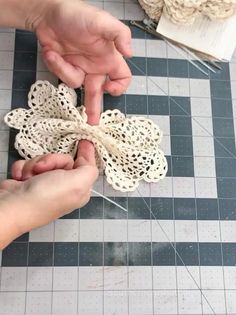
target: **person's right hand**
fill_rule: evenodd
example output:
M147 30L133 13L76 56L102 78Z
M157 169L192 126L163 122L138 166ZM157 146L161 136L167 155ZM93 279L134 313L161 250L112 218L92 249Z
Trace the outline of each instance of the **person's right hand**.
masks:
M131 33L128 27L106 12L79 0L47 0L48 5L41 15L36 20L33 24L33 28L35 31L42 47L43 58L49 69L53 72L65 83L69 86L75 88L80 87L83 83L85 91L85 105L89 123L94 124L98 123L100 111L100 105L102 96L104 91L116 96L122 94L127 88L131 80L131 71L122 56L130 57L132 55L131 44ZM107 76L110 80L105 80Z
M69 155L63 154L51 154L40 156L28 161L22 160L16 161L12 168L12 175L13 179L3 181L0 185L0 218L2 218L0 224L0 244L7 244L16 237L35 228L45 225L77 208L84 206L89 200L92 186L98 175L98 171L96 165L93 145L87 141L82 141L79 145L78 154L77 158L75 162ZM6 241L1 240L4 236Z

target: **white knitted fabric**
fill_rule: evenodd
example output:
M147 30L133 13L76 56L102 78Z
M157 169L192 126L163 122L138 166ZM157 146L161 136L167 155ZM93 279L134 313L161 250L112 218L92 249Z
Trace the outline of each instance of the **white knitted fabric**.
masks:
M138 0L140 4L150 18L156 21L160 19L162 12L164 12L165 16L174 23L179 24L192 24L197 16L201 14L206 16L213 20L218 20L225 19L231 16L236 13L236 0Z
M133 191L138 187L140 179L149 182L156 182L165 177L167 170L167 162L165 157L159 146L161 140L162 134L158 126L148 119L140 117L131 117L127 118L118 110L108 110L101 115L99 125L95 126L91 126L87 124L87 117L84 106L76 107L77 96L74 90L69 88L65 85L61 83L57 89L46 81L37 81L31 88L28 97L28 101L29 109L25 109L19 108L12 111L5 116L5 121L7 125L19 130L15 140L15 147L18 151L20 155L26 159L30 159L39 155L50 153L67 153L75 157L78 141L82 139L86 139L92 142L95 146L99 158L98 163L99 168L104 170L107 180L113 188L122 191Z

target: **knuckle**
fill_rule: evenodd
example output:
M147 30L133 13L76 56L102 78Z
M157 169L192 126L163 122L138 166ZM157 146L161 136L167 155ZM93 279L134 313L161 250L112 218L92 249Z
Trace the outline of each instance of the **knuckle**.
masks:
M99 93L100 89L100 87L95 85L95 84L88 82L85 87L85 92L90 95L93 96L93 95L97 95Z
M62 80L63 81L71 88L77 88L81 86L81 81L79 79L73 78L65 79L64 77L64 81L62 77Z
M78 78L77 80L73 80L71 83L71 88L79 88L81 86L81 82Z

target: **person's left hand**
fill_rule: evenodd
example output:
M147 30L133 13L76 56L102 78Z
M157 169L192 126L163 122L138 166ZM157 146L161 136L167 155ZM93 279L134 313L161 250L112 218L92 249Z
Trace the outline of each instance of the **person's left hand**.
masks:
M34 24L35 31L42 47L43 58L49 69L53 72L65 83L69 86L74 88L79 87L84 83L85 93L85 105L88 116L88 122L95 125L98 121L100 112L100 105L103 92L106 91L113 95L121 95L127 88L131 79L131 71L122 56L130 57L132 55L131 46L131 34L129 28L108 13L79 0L50 0L48 7L43 16L38 19ZM105 80L107 75L110 80Z
M84 206L89 200L92 186L98 175L95 158L93 145L87 141L81 141L79 145L78 156L75 162L69 155L63 154L51 154L40 156L28 161L20 160L14 163L12 167L12 175L13 179L6 180L0 183L0 249L4 247L11 241L19 235L46 224L64 215L77 208Z

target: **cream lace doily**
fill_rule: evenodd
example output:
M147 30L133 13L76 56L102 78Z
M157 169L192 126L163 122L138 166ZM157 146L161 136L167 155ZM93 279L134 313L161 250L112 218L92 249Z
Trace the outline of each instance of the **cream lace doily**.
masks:
M213 20L224 19L229 17L236 13L236 0L138 0L140 4L150 18L156 21L160 19L162 12L173 22L179 24L192 24L197 16L201 14L206 16Z
M122 191L133 191L138 187L140 179L149 182L156 182L165 177L167 170L167 162L165 157L159 146L161 140L162 134L158 126L148 119L140 117L131 117L127 118L118 110L108 110L101 115L99 125L95 126L91 126L87 124L87 117L84 106L76 107L77 96L74 90L69 88L65 85L61 83L57 89L46 81L37 81L31 88L28 97L28 101L29 109L18 108L12 111L5 116L5 121L7 125L19 130L15 140L15 147L18 151L20 155L26 159L30 159L39 155L50 153L67 153L75 157L78 141L82 139L86 139L94 143L97 152L99 168L104 170L108 182L116 189Z

